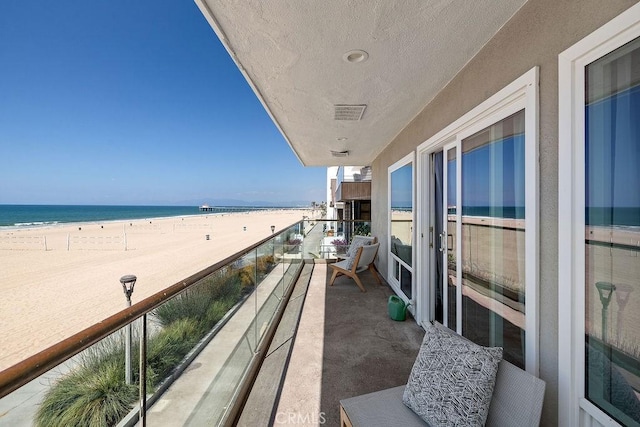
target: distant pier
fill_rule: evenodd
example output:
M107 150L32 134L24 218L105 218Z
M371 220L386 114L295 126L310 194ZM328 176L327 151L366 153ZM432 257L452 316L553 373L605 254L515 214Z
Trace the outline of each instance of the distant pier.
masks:
M230 213L239 212L263 211L274 210L294 210L301 209L301 207L288 207L266 206L211 206L207 204L199 206L199 211L202 212Z

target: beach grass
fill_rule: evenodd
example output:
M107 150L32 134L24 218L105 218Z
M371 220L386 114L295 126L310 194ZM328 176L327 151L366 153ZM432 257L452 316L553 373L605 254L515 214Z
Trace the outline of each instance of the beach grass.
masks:
M124 357L124 346L121 340L108 339L84 353L77 368L57 381L49 390L35 415L34 424L41 427L96 426L111 426L116 424L130 411L132 402L136 400L138 393L138 388L134 385L126 385L124 381L125 370Z
M148 356L147 387L152 390L168 377L194 347L225 315L242 297L243 293L255 289L255 278L266 276L273 268L274 260L268 256L258 258L256 263L239 268L225 268L204 279L200 283L157 308L153 313L161 328L148 339ZM36 426L114 426L133 408L138 396L138 385L125 385L124 334L117 334L104 340L87 350L80 359L78 367L52 385L37 413L34 421ZM137 338L132 349L133 358L134 382L139 382L138 372L139 368L138 358L139 350Z
M167 327L178 320L187 319L200 319L199 328L203 335L215 325L230 308L240 300L242 289L242 278L228 269L225 269L205 279L199 284L177 296L156 309L154 313L161 325ZM224 311L221 316L217 316L219 311Z

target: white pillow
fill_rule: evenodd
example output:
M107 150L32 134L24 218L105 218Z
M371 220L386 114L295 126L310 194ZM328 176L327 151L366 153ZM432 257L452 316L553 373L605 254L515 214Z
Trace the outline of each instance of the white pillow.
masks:
M360 247L368 245L372 242L367 240L361 239L354 239L351 244L348 253L347 261L346 266L346 270L351 270L355 261L356 256Z

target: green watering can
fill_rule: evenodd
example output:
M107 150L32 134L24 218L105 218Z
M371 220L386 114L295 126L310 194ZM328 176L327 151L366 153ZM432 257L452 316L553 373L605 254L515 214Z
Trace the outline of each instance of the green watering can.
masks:
M404 321L406 318L406 311L409 304L405 304L405 302L399 297L395 295L390 295L388 302L388 309L389 315L393 320L400 321Z

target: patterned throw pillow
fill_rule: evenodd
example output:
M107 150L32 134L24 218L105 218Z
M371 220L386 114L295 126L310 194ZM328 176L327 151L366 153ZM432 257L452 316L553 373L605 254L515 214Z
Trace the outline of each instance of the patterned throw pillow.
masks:
M486 420L493 392L498 365L502 358L503 349L498 347L492 348L483 347L469 341L443 326L436 324L427 326L424 339L410 375L403 397L403 402L431 426L483 426Z
M351 270L355 261L359 248L366 245L368 245L372 242L367 240L361 239L354 239L351 244L349 250L349 254L347 260L346 266L346 270Z

